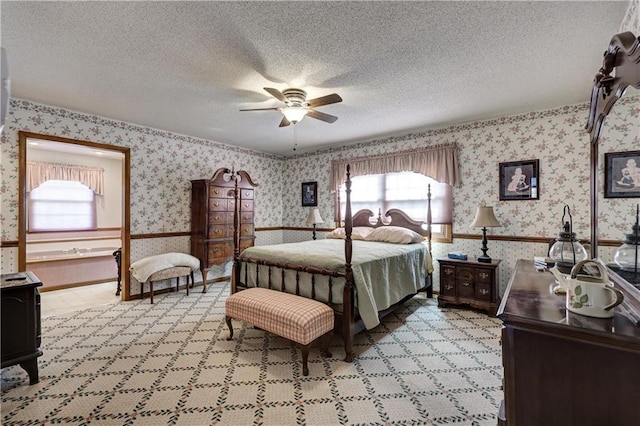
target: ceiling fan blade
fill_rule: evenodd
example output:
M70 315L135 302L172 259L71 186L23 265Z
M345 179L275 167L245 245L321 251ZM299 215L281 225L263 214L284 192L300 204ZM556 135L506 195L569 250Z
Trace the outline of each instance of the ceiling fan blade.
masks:
M274 97L282 102L287 102L287 100L283 94L278 90L274 88L264 87L264 90L271 94Z
M280 121L279 127L285 127L290 125L291 124L289 120L285 117L284 116L281 122Z
M309 110L306 115L313 118L330 123L334 123L338 118L338 117L328 114L313 110Z
M331 104L341 102L342 98L336 93L317 98L310 100L307 101L309 107L314 107Z
M256 108L252 109L242 109L238 111L252 111L269 110L279 110L279 108Z

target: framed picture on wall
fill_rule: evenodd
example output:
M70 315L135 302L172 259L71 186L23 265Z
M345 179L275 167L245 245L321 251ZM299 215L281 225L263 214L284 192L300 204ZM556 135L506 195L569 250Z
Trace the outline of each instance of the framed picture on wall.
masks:
M499 196L500 200L528 200L539 199L539 159L523 161L507 162L499 163L499 179L500 183Z
M629 151L623 152L605 153L605 185L604 198L629 198L640 197L640 151Z
M302 184L302 206L304 207L313 206L317 206L317 182L306 182Z

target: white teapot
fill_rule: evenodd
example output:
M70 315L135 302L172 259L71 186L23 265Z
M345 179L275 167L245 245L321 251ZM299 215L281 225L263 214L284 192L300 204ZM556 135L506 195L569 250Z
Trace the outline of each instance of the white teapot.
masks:
M609 318L613 317L613 308L623 302L624 296L622 292L614 287L610 281L605 268L601 263L591 260L583 260L575 265L572 269L569 277L566 278L560 274L554 274L558 280L560 285L566 289L566 309L572 312L587 316L599 318ZM581 275L577 275L583 266L592 263L599 271L601 277Z

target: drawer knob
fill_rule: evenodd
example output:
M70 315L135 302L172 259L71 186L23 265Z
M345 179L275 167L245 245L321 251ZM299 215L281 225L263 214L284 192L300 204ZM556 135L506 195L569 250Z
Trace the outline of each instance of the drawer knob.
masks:
M449 284L448 284L445 286L447 290L452 290L453 288L453 286Z
M450 275L453 273L453 270L449 269L445 269L445 274Z
M221 219L220 218L219 216L215 216L214 215L213 220L217 221Z
M215 202L214 205L214 207L219 207L220 204L217 202Z
M220 192L217 188L215 191L214 189L214 194L218 195L219 193L220 195Z
M218 228L214 229L214 233L217 234L221 233L220 232L220 229L216 229Z
M251 192L247 192L246 191L245 196L250 196L251 194Z
M489 274L485 272L481 272L480 275L481 278L486 279L489 277Z
M471 284L472 283L466 282L462 282L462 285L466 287L469 287Z
M486 296L488 293L489 295L489 291L486 289L481 289L480 292L481 294Z
M213 248L213 253L217 253L216 254L220 252L220 249L218 248Z
M252 217L249 216L243 216L243 219L248 220Z
M251 204L245 203L244 206L246 208L248 208L250 205Z

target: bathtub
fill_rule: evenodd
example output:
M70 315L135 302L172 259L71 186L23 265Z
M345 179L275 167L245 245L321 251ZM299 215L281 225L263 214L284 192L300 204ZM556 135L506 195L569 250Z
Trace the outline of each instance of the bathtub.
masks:
M44 291L113 281L117 281L117 266L113 253L119 247L95 247L93 248L82 248L28 252L26 260L27 270L33 272L42 281L43 285L39 290Z
M45 251L39 251L27 253L27 263L33 263L49 261L66 260L77 258L97 257L106 256L113 256L113 252L119 248L117 247L99 247L95 248L80 248Z

